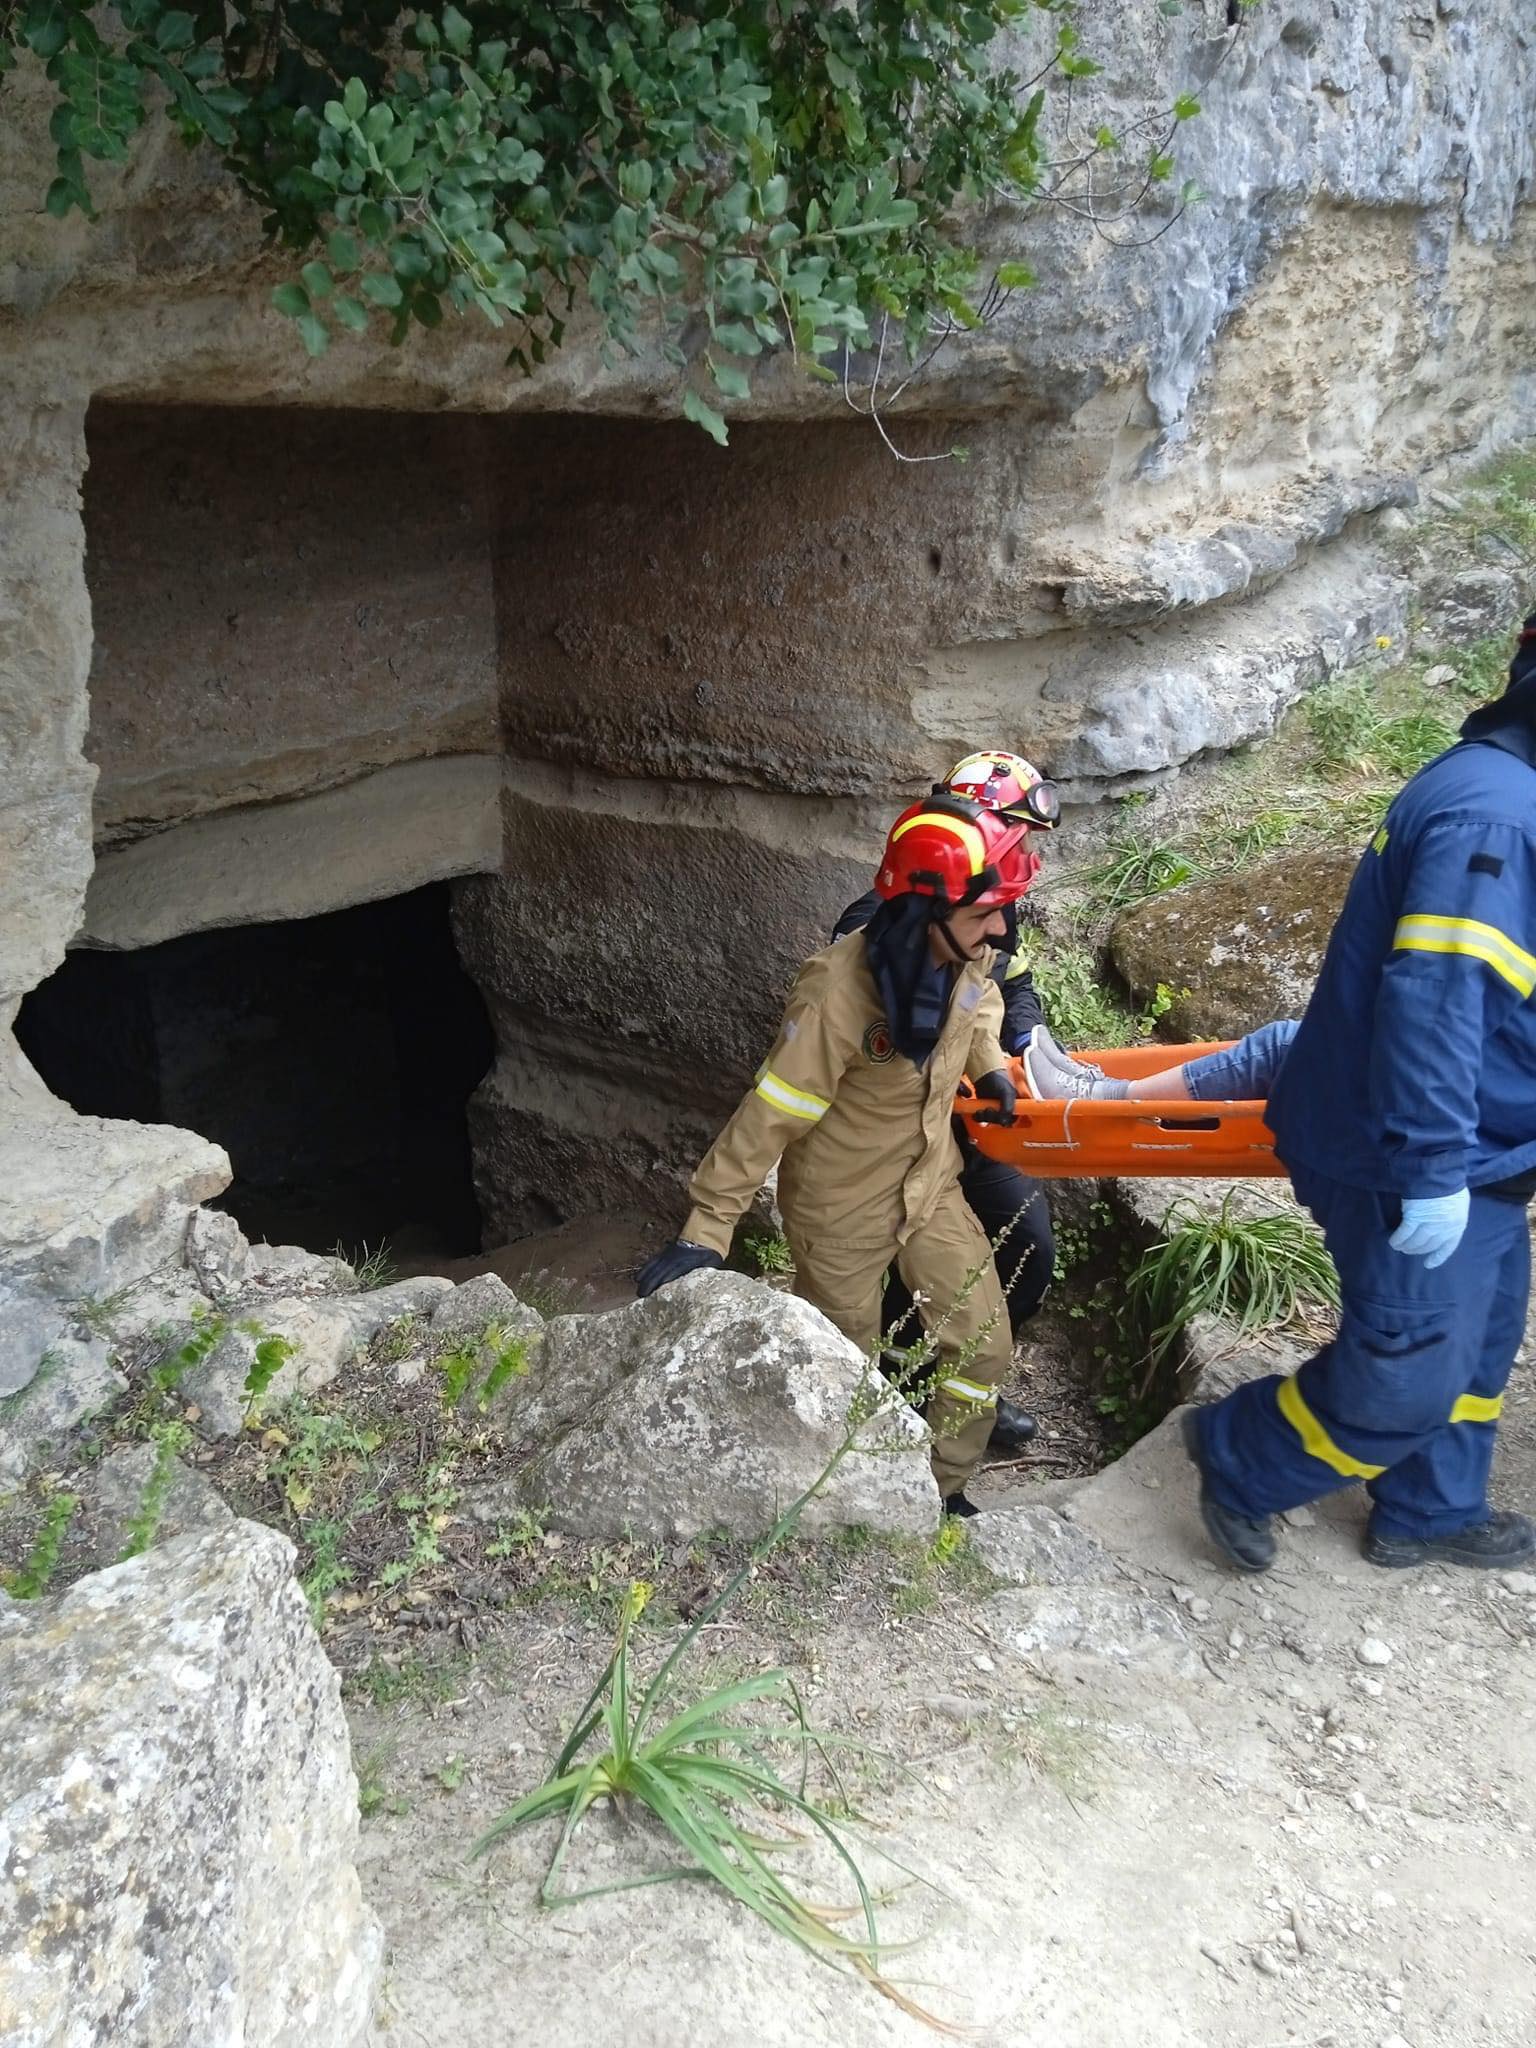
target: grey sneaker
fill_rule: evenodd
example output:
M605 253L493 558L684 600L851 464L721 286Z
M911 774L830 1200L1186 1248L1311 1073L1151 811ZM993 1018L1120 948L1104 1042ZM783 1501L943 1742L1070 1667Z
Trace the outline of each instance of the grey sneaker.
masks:
M1099 1068L1069 1060L1052 1046L1049 1052L1039 1044L1041 1032L1038 1028L1020 1058L1028 1092L1038 1101L1108 1100L1125 1098L1127 1085L1124 1081L1106 1079ZM1055 1053L1058 1064L1052 1063L1051 1052Z
M1031 1037L1031 1046L1039 1048L1043 1059L1050 1067L1073 1074L1085 1073L1095 1081L1106 1079L1104 1070L1096 1064L1066 1052L1057 1044L1048 1028L1042 1024L1035 1027Z

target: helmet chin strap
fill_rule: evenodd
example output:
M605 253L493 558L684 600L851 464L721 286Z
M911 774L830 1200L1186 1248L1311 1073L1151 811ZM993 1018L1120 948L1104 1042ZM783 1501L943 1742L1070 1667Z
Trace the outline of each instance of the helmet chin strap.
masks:
M961 948L950 930L947 917L943 916L935 916L931 921L932 928L938 931L955 961L962 964L968 963L973 956Z

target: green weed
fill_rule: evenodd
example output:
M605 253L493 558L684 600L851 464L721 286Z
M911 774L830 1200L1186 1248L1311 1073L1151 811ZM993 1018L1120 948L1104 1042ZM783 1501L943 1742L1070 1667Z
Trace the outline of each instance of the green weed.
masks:
M366 1467L384 1439L377 1429L359 1427L351 1418L338 1411L312 1408L297 1400L284 1408L262 1438L273 1452L270 1470L290 1510L298 1517L306 1515L320 1490L334 1489L345 1478Z
M1029 963L1034 983L1055 1036L1065 1045L1094 1049L1126 1045L1137 1033L1136 1017L1099 980L1092 950L1080 942L1064 939L1049 939L1031 946Z
M475 1405L483 1414L510 1381L527 1375L531 1359L531 1337L527 1332L510 1334L493 1322L479 1338L468 1339L434 1361L442 1380L442 1394L445 1406L456 1410L473 1391ZM475 1388L483 1367L485 1376Z
M195 1313L192 1332L175 1351L164 1357L149 1373L149 1383L160 1395L170 1395L186 1375L204 1362L229 1330L228 1317Z
M50 1498L45 1508L41 1526L25 1559L15 1570L0 1575L0 1585L16 1600L40 1598L45 1594L58 1565L69 1526L79 1504L78 1497L71 1492L58 1492Z
M301 1537L310 1554L310 1562L300 1578L300 1588L309 1604L316 1631L323 1628L330 1596L355 1578L355 1571L342 1558L340 1548L347 1532L347 1521L336 1518L317 1518L301 1525Z
M407 1515L411 1541L405 1556L387 1563L378 1574L377 1585L385 1590L413 1579L425 1570L444 1561L439 1538L461 1496L453 1480L455 1461L447 1456L436 1461L426 1472L418 1489L399 1494L393 1503L397 1510Z
M255 1346L253 1361L246 1375L243 1388L242 1415L247 1425L252 1424L259 1416L267 1393L282 1368L295 1354L296 1346L288 1339L272 1334L260 1336Z
M124 1562L147 1551L154 1543L177 1472L177 1458L191 1443L191 1431L180 1421L166 1420L154 1425L149 1434L155 1453L150 1472L142 1488L117 1561Z
M399 1816L408 1810L407 1802L391 1790L385 1776L386 1768L392 1760L392 1751L384 1746L370 1752L359 1760L356 1766L359 1812L364 1820L382 1815Z
M534 1510L525 1508L518 1511L510 1522L498 1522L496 1536L485 1547L484 1556L489 1560L501 1560L509 1557L530 1555L540 1547L545 1532L543 1520Z
M763 1278L779 1277L794 1274L794 1260L788 1241L782 1234L761 1229L744 1233L742 1245L743 1255L753 1271Z

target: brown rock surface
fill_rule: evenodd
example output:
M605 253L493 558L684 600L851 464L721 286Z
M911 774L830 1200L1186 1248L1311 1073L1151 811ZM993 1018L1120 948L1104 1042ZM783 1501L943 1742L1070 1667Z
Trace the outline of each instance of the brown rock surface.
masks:
M1114 964L1138 997L1147 998L1162 984L1175 993L1164 1029L1179 1041L1236 1038L1276 1017L1299 1017L1309 997L1329 936L1358 859L1357 853L1322 852L1269 860L1234 875L1188 883L1124 913L1113 928L1109 947Z

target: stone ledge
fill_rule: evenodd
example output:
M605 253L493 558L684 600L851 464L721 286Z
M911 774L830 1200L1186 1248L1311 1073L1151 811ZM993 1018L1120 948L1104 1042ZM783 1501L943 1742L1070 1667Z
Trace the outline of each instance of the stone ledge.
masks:
M316 795L229 811L185 823L101 856L87 891L80 944L119 949L145 947L184 933L217 927L304 917L401 894L429 882L499 869L501 864L500 761L492 755L455 755L401 764Z

